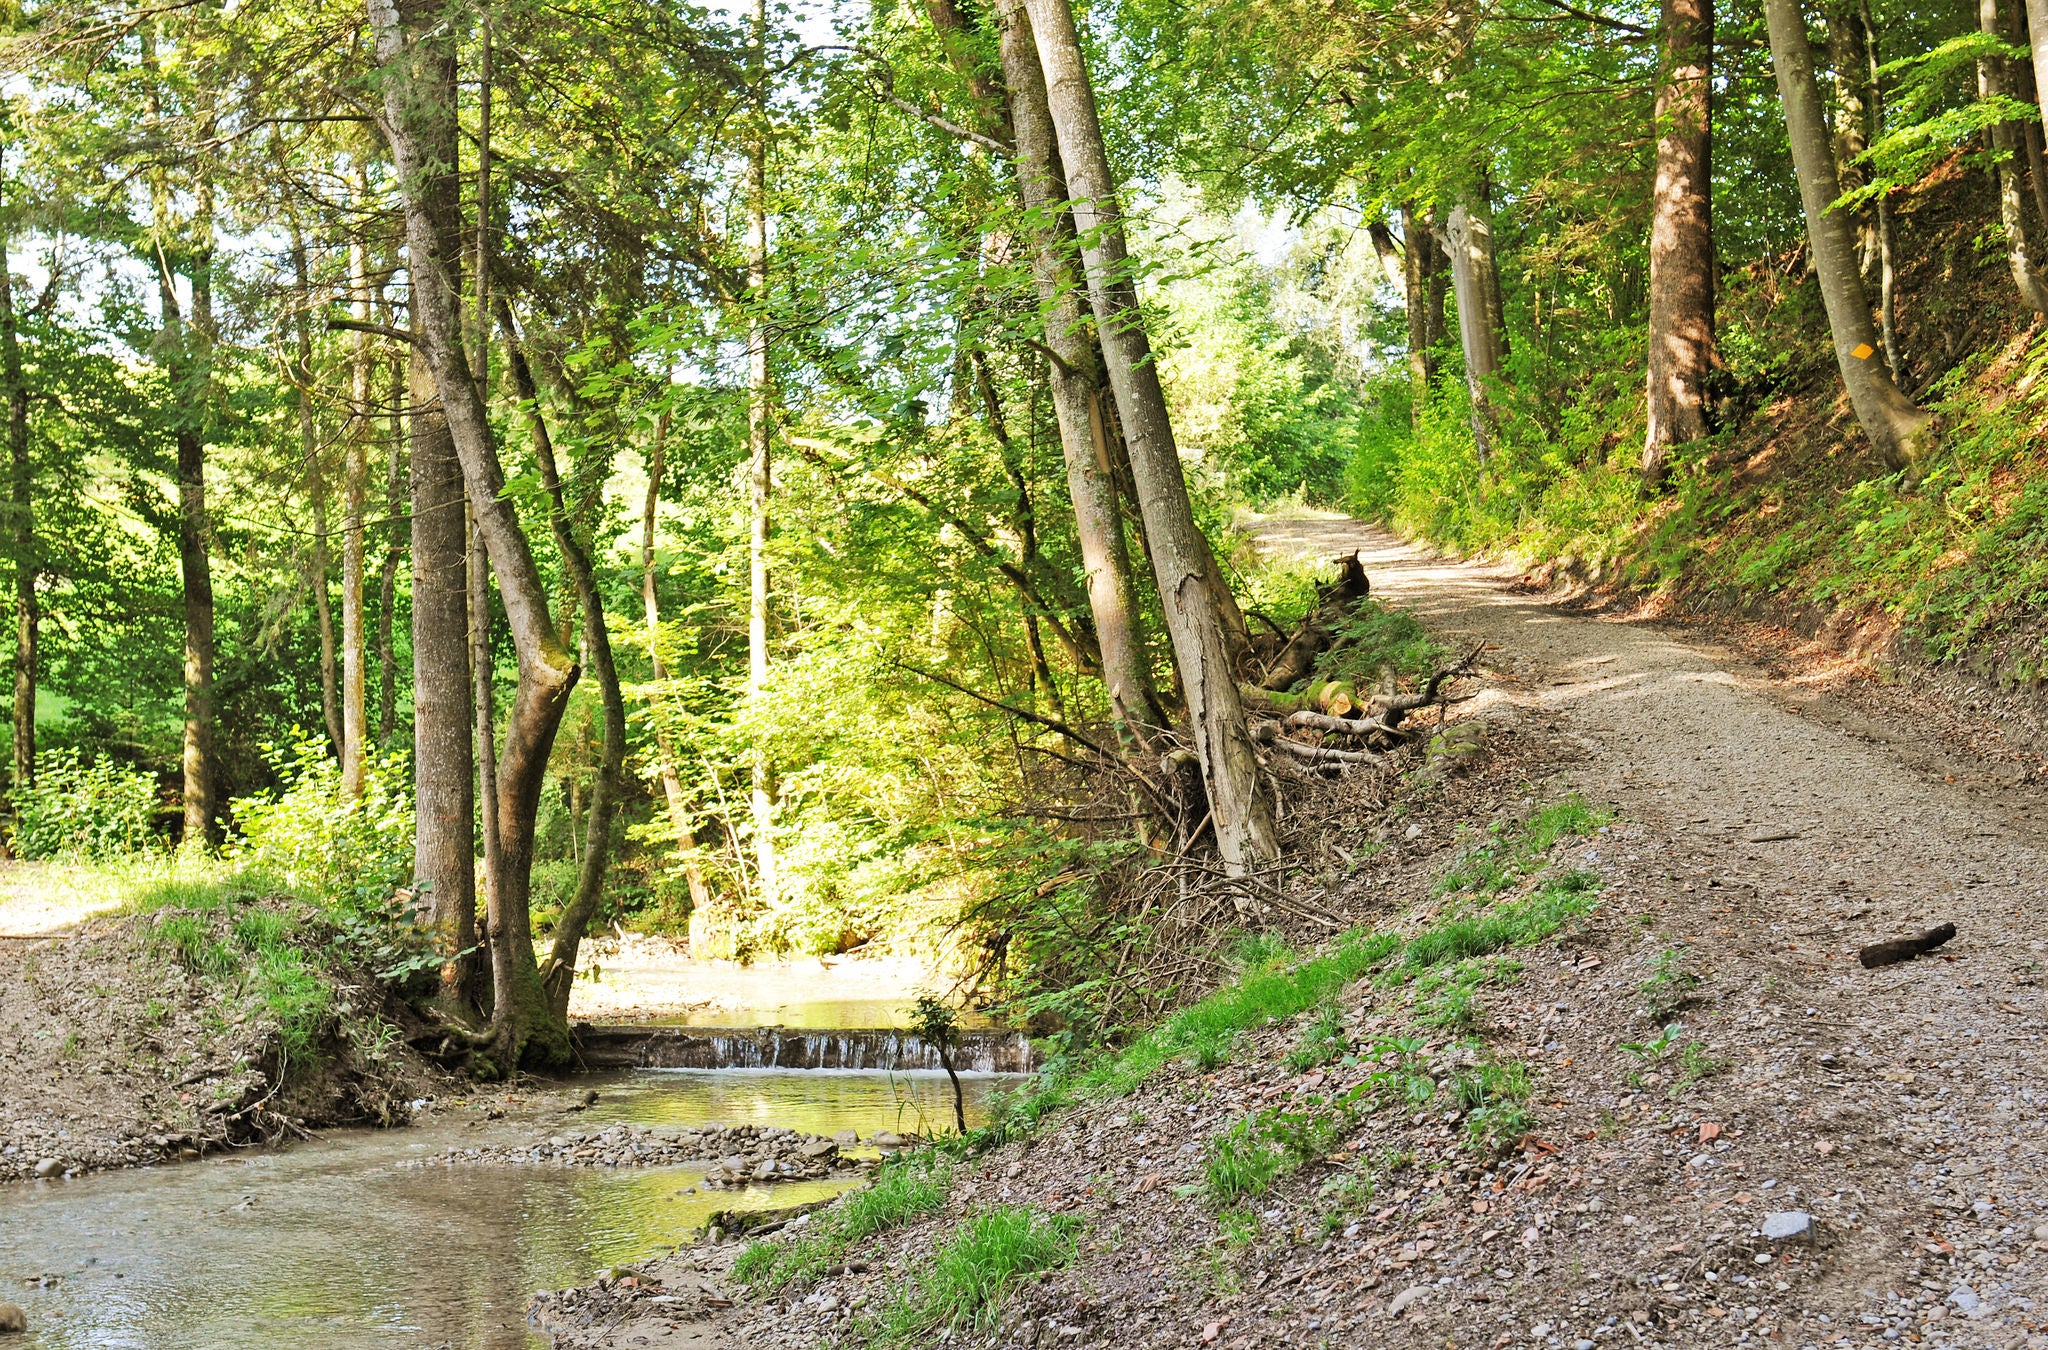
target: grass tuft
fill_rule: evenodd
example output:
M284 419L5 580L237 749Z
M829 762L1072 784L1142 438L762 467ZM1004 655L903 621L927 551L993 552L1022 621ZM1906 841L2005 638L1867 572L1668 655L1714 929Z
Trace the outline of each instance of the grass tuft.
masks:
M892 1158L877 1173L871 1186L844 1194L833 1206L815 1213L807 1232L793 1240L762 1239L749 1245L735 1263L734 1277L741 1283L762 1292L775 1292L789 1286L808 1284L845 1259L855 1245L876 1234L899 1227L942 1207L951 1184L951 1169L942 1158L928 1151Z
M891 1346L918 1343L935 1330L987 1330L995 1325L1005 1300L1018 1285L1041 1272L1065 1266L1075 1258L1081 1221L1075 1216L1045 1214L1025 1205L998 1208L966 1219L934 1251L926 1266L885 1306L867 1338L872 1345Z

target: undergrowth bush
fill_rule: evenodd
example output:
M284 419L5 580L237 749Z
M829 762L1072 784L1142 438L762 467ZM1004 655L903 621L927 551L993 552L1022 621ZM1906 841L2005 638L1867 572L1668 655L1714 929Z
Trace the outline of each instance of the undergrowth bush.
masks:
M89 760L77 749L52 749L36 755L37 774L34 783L17 785L12 793L15 810L12 845L15 856L26 859L106 860L144 852L152 843L151 825L158 798L154 777L122 765L107 757Z
M288 747L269 746L265 751L284 786L276 796L236 798L231 807L239 834L222 853L247 868L274 878L283 886L304 898L354 905L376 906L410 879L413 859L414 811L407 757L400 751L366 757L362 797L353 799L343 791L340 767L318 739L302 738Z

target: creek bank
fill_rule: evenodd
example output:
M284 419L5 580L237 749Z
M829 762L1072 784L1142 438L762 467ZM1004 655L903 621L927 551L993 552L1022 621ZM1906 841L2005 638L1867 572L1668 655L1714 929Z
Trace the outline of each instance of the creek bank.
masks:
M1443 884L1468 846L1567 787L1623 813L1604 833L1569 844L1551 864L1598 876L1598 906L1548 940L1490 956L1431 989L1361 980L1320 1011L1244 1035L1222 1064L1170 1063L1126 1097L1082 1102L954 1171L942 1210L862 1243L859 1262L763 1298L715 1282L741 1244L688 1249L676 1261L715 1288L669 1324L628 1306L556 1334L561 1350L649 1345L785 1348L863 1344L867 1317L973 1218L1015 1204L1084 1221L1078 1259L1015 1292L993 1330L955 1333L951 1346L1489 1345L1494 1347L1893 1344L2048 1348L2036 1301L2048 1275L2048 1150L2024 1121L2048 1096L2039 1074L2047 949L2033 922L2043 837L2022 794L1919 767L1890 743L1845 730L1822 703L1662 629L1569 616L1478 568L1431 559L1381 536L1374 583L1442 634L1497 644L1493 686L1466 710L1492 723L1491 754L1466 776L1404 792L1374 854L1305 881L1334 919L1408 934L1457 913ZM1262 1177L1243 1172L1246 1121L1294 1130L1376 1073L1405 1071L1413 1106L1381 1105ZM1870 972L1855 957L1873 939L1953 921L1959 937L1928 959ZM1473 1130L1488 1102L1487 1065L1525 1084L1519 1133L1488 1140Z
M373 976L333 954L317 916L282 897L204 911L175 909L93 919L62 935L0 945L0 1116L0 1181L62 1178L105 1169L146 1165L270 1142L332 1125L403 1125L420 1099L447 1092L451 1080L407 1049L398 1025L406 1013ZM302 962L285 967L274 955L243 950L253 932L272 933L285 926L303 926Z

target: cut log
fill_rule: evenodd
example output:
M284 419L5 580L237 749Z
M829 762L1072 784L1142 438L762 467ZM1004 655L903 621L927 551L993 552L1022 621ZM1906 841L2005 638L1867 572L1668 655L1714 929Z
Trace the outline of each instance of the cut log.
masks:
M1957 930L1955 923L1947 922L1916 935L1890 939L1865 946L1858 951L1859 962L1866 968L1875 968L1907 961L1941 946L1955 937Z
M1317 601L1279 648L1267 657L1258 684L1266 690L1286 690L1311 674L1318 656L1331 645L1333 629L1357 602L1370 594L1370 584L1360 554L1355 553L1338 560L1339 573L1336 580L1319 588Z

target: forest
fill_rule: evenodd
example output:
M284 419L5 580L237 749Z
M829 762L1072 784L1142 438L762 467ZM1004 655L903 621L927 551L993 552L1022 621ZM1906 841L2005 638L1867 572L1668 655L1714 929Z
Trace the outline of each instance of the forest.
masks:
M561 1064L580 945L606 930L668 934L715 958L918 950L952 959L983 999L1103 1028L1164 1005L1116 993L1120 954L1146 945L1146 869L1189 862L1226 883L1284 867L1290 798L1386 747L1274 736L1259 712L1330 716L1318 691L1355 676L1383 715L1459 658L1328 570L1265 559L1240 528L1247 515L1337 510L1430 541L1654 593L1886 614L1916 655L2038 682L2045 487L2029 423L2048 224L2048 9L1885 0L1630 3L964 0L722 9L621 0L29 2L8 13L0 185L0 398L6 409L5 561L14 636L8 837L20 859L163 855L252 869L412 948L424 1006L479 1072Z

